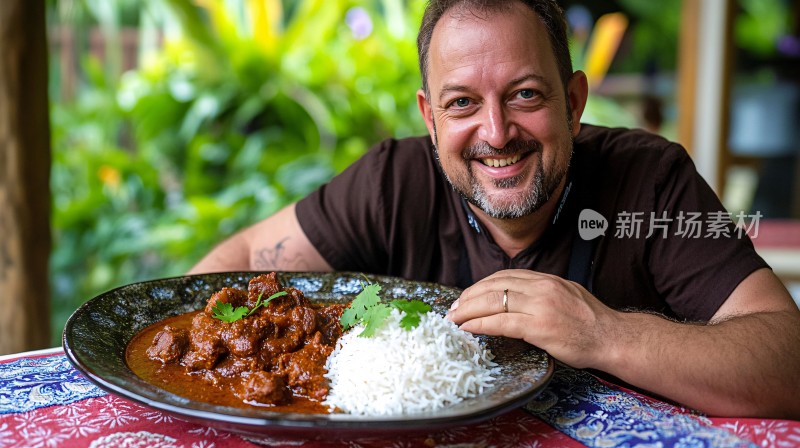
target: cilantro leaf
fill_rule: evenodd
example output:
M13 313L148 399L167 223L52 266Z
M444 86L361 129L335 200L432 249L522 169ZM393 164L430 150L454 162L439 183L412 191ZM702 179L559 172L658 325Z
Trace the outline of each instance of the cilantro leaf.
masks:
M263 301L262 300L263 293L258 296L257 301L253 308L248 310L247 306L240 306L235 308L229 303L218 303L212 307L212 317L229 323L237 321L254 313L258 308L262 306L266 307L273 299L286 295L287 291L279 291Z
M246 315L248 311L247 307L243 306L237 307L234 309L230 303L218 303L212 307L212 317L216 318L225 322L233 322L242 319Z
M386 303L382 303L379 294L382 288L377 284L362 284L362 290L344 311L339 321L344 331L362 322L365 328L358 336L363 337L370 337L374 335L375 331L382 327L391 312L392 308L396 308L404 314L399 324L402 328L408 331L420 324L421 315L431 311L431 306L419 300L406 300L396 299Z
M344 310L340 319L340 323L343 329L346 330L356 325L360 319L357 315L357 311L353 308L351 302L351 307L349 307Z
M400 327L408 331L419 325L421 317L424 314L431 311L431 306L419 300L413 300L409 301L405 300L396 299L390 302L390 305L405 313L404 317L400 321Z
M365 324L365 329L357 336L362 337L370 337L374 335L375 331L382 327L390 313L391 309L388 305L379 303L368 308L364 315L362 320Z
M380 303L379 293L382 287L377 284L369 284L365 285L362 283L362 290L352 302L348 308L344 310L340 322L344 330L346 330L354 326L363 319L368 309Z

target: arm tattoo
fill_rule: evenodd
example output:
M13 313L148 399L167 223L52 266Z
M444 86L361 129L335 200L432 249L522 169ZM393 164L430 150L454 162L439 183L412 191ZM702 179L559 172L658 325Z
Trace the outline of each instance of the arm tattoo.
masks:
M265 247L257 251L253 263L256 270L308 270L308 263L303 259L301 255L297 254L293 257L287 257L285 253L286 247L285 243L290 237L285 237L277 242L273 247Z

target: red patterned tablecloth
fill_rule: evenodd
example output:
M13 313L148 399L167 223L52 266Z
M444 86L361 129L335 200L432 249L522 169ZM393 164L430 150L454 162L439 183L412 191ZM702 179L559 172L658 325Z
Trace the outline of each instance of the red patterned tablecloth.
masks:
M542 394L524 409L518 409L478 424L456 427L433 433L413 436L397 434L390 437L349 440L330 440L324 433L310 434L308 438L263 437L255 439L180 420L170 415L106 393L88 381L70 365L60 349L0 357L0 447L51 447L68 446L102 448L153 447L192 447L203 448L272 446L277 447L485 447L670 446L702 447L711 446L800 447L800 421L733 418L709 418L602 381L585 372L562 367Z

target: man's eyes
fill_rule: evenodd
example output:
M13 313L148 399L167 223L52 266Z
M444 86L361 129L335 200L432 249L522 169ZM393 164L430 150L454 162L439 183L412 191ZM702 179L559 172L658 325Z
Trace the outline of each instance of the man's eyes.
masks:
M465 98L461 97L463 98L459 98L452 102L452 105L455 105L456 107L463 108L469 106L471 103L469 99Z
M466 97L461 97L454 100L448 104L448 108L464 109L469 107L475 103L472 100ZM531 89L521 89L516 92L514 98L525 100L530 100L535 99L539 96L539 92L535 90Z

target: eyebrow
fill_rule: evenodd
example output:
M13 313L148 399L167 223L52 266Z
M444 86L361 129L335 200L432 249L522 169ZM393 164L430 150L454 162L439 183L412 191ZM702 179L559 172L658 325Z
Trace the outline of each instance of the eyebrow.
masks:
M439 96L439 101L441 101L446 94L453 92L464 92L469 91L469 87L462 85L445 85L442 89Z
M506 87L510 87L518 85L526 81L531 80L542 83L546 88L550 89L550 84L547 79L540 75L531 73L532 74L527 74L511 80ZM440 102L446 94L453 92L466 92L470 91L470 88L464 85L452 84L454 85L446 84L445 84L440 93L439 98Z

